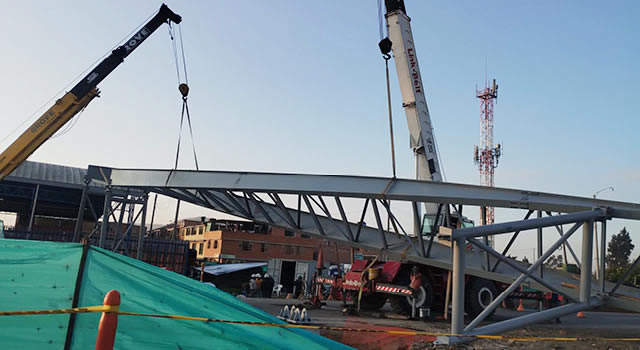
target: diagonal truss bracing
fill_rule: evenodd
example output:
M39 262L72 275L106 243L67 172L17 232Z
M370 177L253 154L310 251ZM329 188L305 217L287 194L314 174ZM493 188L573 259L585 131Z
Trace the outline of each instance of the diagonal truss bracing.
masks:
M434 241L432 235L425 238L406 231L399 219L403 201L409 213L423 203L457 204L460 211L463 205L488 206L525 209L529 211L523 220L480 227L458 229L453 236L458 240L469 239L475 246L485 249L486 245L473 238L483 235L525 231L537 227L553 227L559 229L562 237L562 225L583 220L596 208L606 214L603 218L640 219L640 204L617 202L512 189L490 188L479 186L374 177L206 171L133 170L89 166L88 179L118 188L122 187L157 193L242 218L328 239L371 251L377 251L382 259L401 259L452 271L455 262L452 258L450 243ZM464 251L465 261L464 274L477 276L509 284L520 277L524 270L516 262L498 258L498 252L488 251L503 264L488 265L485 254L472 251ZM573 290L561 290L560 281L564 277L545 270L544 280L529 274L526 284L535 288L563 292L571 299L577 298ZM567 213L560 216L529 219L534 210ZM440 205L438 210L450 221L448 205ZM423 222L413 222L421 233Z

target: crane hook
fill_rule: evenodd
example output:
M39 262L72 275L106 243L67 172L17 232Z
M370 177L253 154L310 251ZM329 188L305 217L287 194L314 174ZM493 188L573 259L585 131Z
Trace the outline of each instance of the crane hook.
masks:
M185 83L181 83L178 88L183 97L183 99L186 99L188 95L189 91L189 86Z
M389 60L391 57L390 53L392 49L392 41L387 37L386 37L380 41L378 45L381 52L385 60Z

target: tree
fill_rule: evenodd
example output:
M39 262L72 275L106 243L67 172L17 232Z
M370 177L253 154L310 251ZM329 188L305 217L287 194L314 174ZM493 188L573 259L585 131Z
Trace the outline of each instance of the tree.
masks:
M614 234L611 238L611 240L608 245L608 252L606 258L607 267L606 272L607 279L616 282L622 277L629 264L629 257L635 246L632 242L628 231L627 231L625 226L618 234Z
M611 238L611 240L608 245L608 252L606 258L606 263L611 266L623 267L629 265L629 257L631 253L635 246L632 243L629 233L625 226L618 234L614 234Z

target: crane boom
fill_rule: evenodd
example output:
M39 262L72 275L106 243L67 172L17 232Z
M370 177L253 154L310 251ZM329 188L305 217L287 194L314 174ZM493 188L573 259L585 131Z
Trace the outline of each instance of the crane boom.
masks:
M404 107L410 133L410 146L414 153L416 164L416 179L441 182L442 178L440 166L437 155L432 125L426 99L410 24L410 18L407 16L403 0L385 0L387 26L397 72Z
M0 155L0 181L4 178L23 162L48 139L94 99L99 96L97 85L112 72L146 39L164 23L172 22L178 24L182 21L181 16L176 14L163 4L155 15L138 31L122 45L112 51L110 55L102 61L51 107L45 112Z

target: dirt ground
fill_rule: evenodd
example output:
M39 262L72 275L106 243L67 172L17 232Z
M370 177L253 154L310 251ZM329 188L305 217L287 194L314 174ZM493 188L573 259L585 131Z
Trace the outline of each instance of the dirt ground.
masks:
M435 336L423 336L395 335L383 333L317 330L316 333L361 350L393 350L400 349L404 350L461 349L469 350L476 349L565 349L569 350L592 349L614 350L640 349L640 342L626 342L595 339L605 337L640 337L640 314L604 312L586 312L586 318L578 318L574 315L563 316L560 323L548 321L504 334L509 336L548 337L577 337L586 339L578 341L518 341L506 339L500 340L479 340L468 343L449 346L433 344ZM345 315L339 302L329 302L323 309L309 310L313 324L358 329L378 329L413 330L440 333L448 333L450 325L446 320L436 320L427 322L404 319L385 313L391 311L387 305L381 309L382 313L361 313L357 315ZM299 303L290 300L250 298L242 300L271 314L277 315L284 305L293 305ZM502 309L497 311L492 321L499 321L520 315L522 314Z

